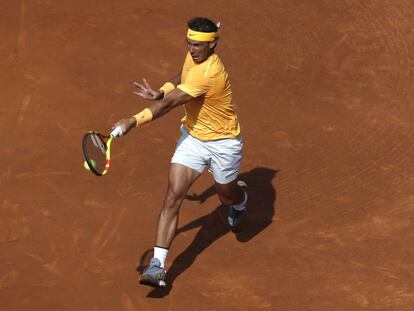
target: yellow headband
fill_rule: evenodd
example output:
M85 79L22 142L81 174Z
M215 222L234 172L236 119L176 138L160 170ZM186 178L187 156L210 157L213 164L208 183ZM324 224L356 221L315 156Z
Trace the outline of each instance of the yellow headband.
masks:
M208 42L214 41L216 37L216 32L210 32L208 33L204 32L200 32L189 29L188 28L187 37L188 39L197 41Z

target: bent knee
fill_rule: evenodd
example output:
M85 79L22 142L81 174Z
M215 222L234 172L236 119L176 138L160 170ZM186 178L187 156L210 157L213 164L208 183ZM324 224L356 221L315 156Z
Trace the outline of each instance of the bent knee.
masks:
M165 197L163 210L164 209L173 209L178 208L184 197L184 194L179 193L175 191L172 189L168 189L168 190Z

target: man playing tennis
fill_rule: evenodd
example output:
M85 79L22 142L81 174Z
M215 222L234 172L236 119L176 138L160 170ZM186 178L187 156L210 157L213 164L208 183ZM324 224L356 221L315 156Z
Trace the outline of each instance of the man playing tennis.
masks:
M158 218L154 256L149 265L141 275L140 283L155 286L165 287L166 283L165 261L177 228L179 208L189 188L207 167L214 177L216 190L221 202L229 206L228 222L231 227L238 226L246 212L247 194L247 185L242 181L237 181L239 173L243 146L238 119L233 107L231 85L226 71L220 59L214 51L218 41L217 32L220 25L214 23L209 19L197 17L188 22L187 42L188 52L181 72L164 84L158 91L152 89L145 79L143 84L135 83L137 89L136 94L146 99L156 101L152 105L130 118L122 119L113 126L120 127L124 135L134 128L164 115L177 106L185 105L185 115L182 120L181 135L172 158L166 195Z

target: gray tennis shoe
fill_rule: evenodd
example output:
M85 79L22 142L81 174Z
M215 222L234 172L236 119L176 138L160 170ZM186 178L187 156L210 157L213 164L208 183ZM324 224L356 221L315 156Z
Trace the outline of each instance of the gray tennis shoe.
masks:
M156 287L165 287L166 285L166 273L162 267L161 266L161 262L156 258L152 258L149 265L143 272L139 280L140 284L148 285Z
M228 224L233 228L237 227L240 224L244 217L247 211L247 202L246 202L243 210L237 210L231 205L229 206L228 215ZM245 194L247 197L247 186L246 182L239 180L237 183L238 186L242 187Z

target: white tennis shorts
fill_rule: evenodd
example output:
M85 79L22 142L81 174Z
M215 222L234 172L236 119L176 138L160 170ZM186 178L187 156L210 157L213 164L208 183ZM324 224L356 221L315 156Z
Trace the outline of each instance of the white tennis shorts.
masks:
M221 184L226 184L236 180L239 174L243 148L243 142L241 137L237 138L223 139L211 141L202 141L190 135L183 125L180 129L182 134L177 144L171 163L177 163L193 169L201 173L202 173L207 166L215 181Z

